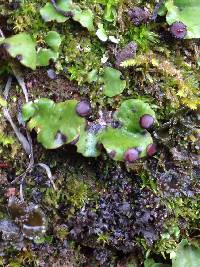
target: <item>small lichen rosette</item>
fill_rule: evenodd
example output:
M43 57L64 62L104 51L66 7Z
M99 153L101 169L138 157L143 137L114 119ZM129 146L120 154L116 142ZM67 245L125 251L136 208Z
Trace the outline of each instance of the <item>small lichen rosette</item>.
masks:
M140 100L134 99L130 99L125 101L124 101L114 115L114 119L119 122L119 128L114 128L108 127L105 131L101 133L99 138L100 142L104 147L111 158L115 160L122 161L126 161L130 163L149 154L148 152L153 145L153 140L150 133L147 131L156 121L155 113L148 104Z
M29 102L23 106L22 113L24 121L28 121L28 127L30 130L35 129L38 135L37 139L44 147L48 149L52 149L57 148L65 144L70 143L79 138L80 133L85 127L85 119L79 116L76 112L76 106L78 102L75 100L69 100L64 102L58 103L54 103L54 101L45 98L41 98L33 102Z

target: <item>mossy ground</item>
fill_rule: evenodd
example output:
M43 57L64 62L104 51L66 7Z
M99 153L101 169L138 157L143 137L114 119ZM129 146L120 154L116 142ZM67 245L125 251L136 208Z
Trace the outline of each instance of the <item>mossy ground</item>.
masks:
M0 266L47 266L78 266L141 266L147 254L163 261L169 261L169 252L173 251L182 238L188 238L198 244L199 240L199 197L200 191L199 180L200 176L199 139L199 111L191 109L196 105L199 76L198 62L199 58L198 41L179 41L171 38L164 19L137 27L131 25L126 13L134 5L146 6L152 11L155 5L154 1L120 1L116 7L117 17L114 23L104 22L106 31L120 40L120 44L102 43L96 36L72 21L61 24L43 22L38 11L46 1L39 0L29 1L24 0L20 5L17 0L10 3L1 3L0 19L3 23L2 29L6 35L26 31L32 34L41 45L45 34L52 29L58 31L62 37L62 45L59 58L55 63L51 62L49 67L32 71L22 68L30 98L47 97L57 102L73 98L90 100L94 111L89 120L98 118L99 111L105 113L115 109L123 99L135 97L147 100L155 108L159 125L151 131L159 147L159 152L155 157L142 160L130 165L114 162L103 155L96 159L84 158L77 154L73 146L66 146L57 150L47 151L37 143L35 133L32 134L35 161L48 164L55 178L56 192L52 187L44 172L36 168L28 174L23 185L25 200L39 205L45 213L48 225L46 235L36 242L24 239L21 247L15 242L0 238ZM14 178L27 168L28 159L9 125L1 112L0 117L0 162L6 165L0 168L0 219L8 219L9 215L6 208L8 200L6 193L9 188L16 188L16 196L19 196L19 184L11 184ZM105 65L114 66L117 51L130 41L137 41L138 49L135 61L129 64L134 66L123 69L122 73L127 83L127 88L122 95L109 99L103 95L100 84L87 82L89 71L96 70L100 75ZM8 105L12 116L17 124L17 116L24 101L21 90L14 79ZM95 14L95 23L103 22L104 8L98 1L75 1L83 7L89 7ZM6 62L1 62L0 73L0 86L3 91L8 76L9 68ZM57 74L55 81L48 77L47 72L51 67ZM105 203L104 210L113 216L110 221L102 211L101 202ZM100 62L104 56L108 58L106 63ZM21 126L21 132L25 131Z

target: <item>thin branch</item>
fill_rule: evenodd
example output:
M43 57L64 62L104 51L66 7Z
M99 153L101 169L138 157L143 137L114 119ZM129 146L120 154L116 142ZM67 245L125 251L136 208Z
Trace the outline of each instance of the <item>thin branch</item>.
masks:
M27 155L30 155L31 151L30 145L26 138L19 130L13 121L7 108L3 108L3 112L4 116L10 124L14 131L19 141L23 147Z
M9 77L6 84L5 89L3 93L3 95L6 101L7 101L9 94L9 93L11 86L12 82L12 78L10 75Z
M19 70L15 64L13 63L11 66L14 74L19 84L22 89L25 99L26 102L30 101L29 100L29 96L28 91L25 84L24 79L21 74ZM27 140L28 140L30 147L30 151L29 158L30 160L29 165L27 169L29 170L34 164L34 156L33 151L32 140L31 136L24 123L23 126L26 131Z
M0 29L0 36L3 38L5 38L3 31Z
M20 189L19 194L20 192L20 198L21 202L24 202L23 189L23 183L20 184Z
M24 81L24 79L21 74L17 67L13 64L11 64L12 72L13 70L14 75L16 78L19 84L22 89L26 102L30 101L29 100L29 96L28 91L26 87L26 85Z
M57 190L56 186L53 180L53 176L49 167L49 166L43 163L39 163L34 166L39 166L45 170L48 177L55 191L56 190Z
M20 184L23 184L25 178L28 172L32 171L33 168L38 166L42 168L46 171L47 176L49 179L55 191L57 190L57 188L53 180L53 176L52 174L49 166L43 163L37 163L39 164L34 164L29 166L24 173L19 176L15 178L16 179L12 181L11 184L14 184L20 181ZM22 195L23 197L23 194Z
M10 124L14 131L19 141L22 145L26 153L26 154L30 155L31 151L31 148L29 143L25 136L23 135L13 121L10 114L8 109L7 108L3 108L3 112L4 116ZM9 77L5 87L4 94L5 100L8 100L9 93L11 86L12 82L12 78L10 77Z

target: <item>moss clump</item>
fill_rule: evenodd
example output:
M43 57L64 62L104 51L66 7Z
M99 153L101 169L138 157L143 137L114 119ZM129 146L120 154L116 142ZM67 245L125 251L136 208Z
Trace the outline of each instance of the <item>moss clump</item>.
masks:
M88 81L88 74L93 70L100 71L102 67L101 63L101 59L105 51L105 49L96 38L89 37L83 33L77 36L70 32L65 38L62 43L64 60L60 61L63 70L67 69L66 75L71 80L75 80L80 85L82 85Z
M149 52L147 51L152 50L155 45L158 46L160 42L159 37L159 35L155 33L151 27L146 25L143 25L139 27L130 26L127 33L126 32L127 38L127 39L132 41L136 42L140 51Z
M36 0L32 1L24 0L19 3L19 7L18 8L11 11L10 12L11 14L8 21L11 25L12 26L15 33L24 32L28 32L34 36L35 37L39 37L41 33L42 35L47 29L47 25L44 24L39 12L39 10L44 2L41 0Z
M190 71L182 69L178 69L174 64L167 59L163 58L161 55L150 52L146 54L141 54L137 56L133 59L128 60L122 63L122 67L129 67L133 66L136 68L141 67L145 67L146 71L145 71L148 78L149 74L148 73L151 67L155 69L154 73L156 74L153 78L152 76L152 80L161 79L155 76L161 75L164 80L164 84L161 83L163 90L165 93L166 98L173 100L173 104L174 108L178 108L182 103L192 109L197 109L200 102L198 95L198 86L197 77L191 76Z
M76 209L80 209L88 202L89 198L89 194L87 185L82 181L78 181L78 180L71 178L73 179L68 180L66 190L65 188L66 202L67 203Z
M173 213L173 215L175 219L180 225L183 224L185 229L185 234L189 236L189 233L198 229L199 225L199 220L200 210L199 212L200 204L198 198L199 200L199 195L194 196L196 197L184 197L174 198L168 199L167 203L168 207Z
M98 196L98 191L93 191L90 184L90 180L83 180L81 177L83 173L75 172L72 167L71 171L67 173L65 177L61 177L56 181L56 185L58 189L55 193L54 188L43 188L42 191L44 195L44 199L43 200L44 204L47 208L51 208L51 212L56 219L60 218L61 219L63 215L66 219L72 217L75 212L80 210L89 202L91 198L95 200ZM63 228L68 231L67 228ZM59 229L56 227L57 231ZM93 178L88 178L91 179Z

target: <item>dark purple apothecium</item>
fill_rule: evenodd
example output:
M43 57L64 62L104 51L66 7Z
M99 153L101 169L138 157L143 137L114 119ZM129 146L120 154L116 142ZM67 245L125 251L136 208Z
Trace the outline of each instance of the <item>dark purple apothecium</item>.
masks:
M113 159L116 155L116 151L113 150L108 154L111 159Z
M170 30L170 31L174 37L178 39L182 39L186 36L187 32L187 28L185 24L181 22L175 22L171 25Z
M88 116L91 112L91 106L89 102L85 100L81 101L77 104L76 109L76 113L77 111L78 115L83 116L81 117Z
M155 144L149 144L147 147L147 154L148 156L152 156L157 153L157 148Z
M154 119L151 115L147 114L143 115L140 119L140 124L141 128L145 129L149 129L154 123Z
M139 153L137 149L133 148L130 149L129 149L125 152L124 156L124 160L130 163L134 162L135 160L139 159Z

